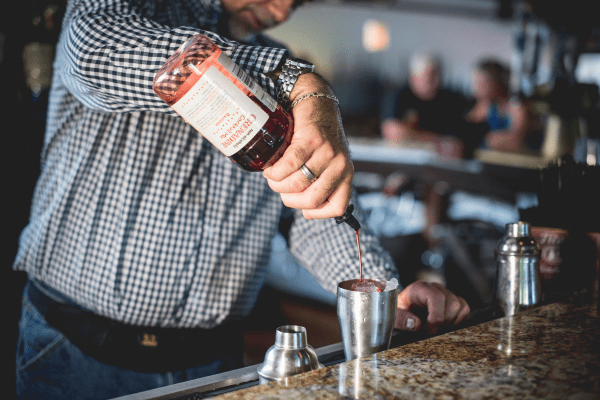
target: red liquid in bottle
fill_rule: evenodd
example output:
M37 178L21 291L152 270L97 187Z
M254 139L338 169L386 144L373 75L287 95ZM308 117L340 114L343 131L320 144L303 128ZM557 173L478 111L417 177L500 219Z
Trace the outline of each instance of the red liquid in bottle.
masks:
M259 171L277 161L290 143L293 130L293 121L290 115L237 65L221 52L220 48L204 35L195 35L171 56L155 76L153 88L159 97L168 104L205 137L241 168L248 171Z

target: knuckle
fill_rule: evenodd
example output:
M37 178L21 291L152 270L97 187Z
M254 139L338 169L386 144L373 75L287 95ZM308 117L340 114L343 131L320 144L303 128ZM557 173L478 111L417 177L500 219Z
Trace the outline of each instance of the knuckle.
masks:
M339 203L333 205L332 212L336 215L340 216L344 214L346 210L346 205L341 203Z
M470 306L463 300L464 305L463 306L462 312L464 315L468 315L471 311Z
M446 300L446 296L441 291L437 290L432 290L430 294L430 295L435 302L440 303L445 302Z
M314 218L309 211L305 210L302 210L303 215L307 220L311 220L314 219Z
M290 189L292 193L298 193L303 192L306 188L306 183L303 182L299 180L296 180L290 183Z
M278 192L278 185L273 181L269 179L270 180L267 180L268 185L272 191Z
M291 157L287 158L286 160L289 166L292 167L296 167L296 163L297 164L301 161L306 159L308 155L308 152L303 148L299 146L295 146L293 147L289 147L288 150L291 154L290 153Z
M446 301L446 295L430 283L427 283L428 288L428 295L431 300L436 304L439 304L444 305Z
M296 149L291 153L293 157L287 158L286 159L286 163L289 168L292 169L296 168L296 164L298 163L298 160L302 160L302 156L300 156L304 153L300 150Z
M457 300L459 299L453 299L450 305L450 311L453 316L458 314L461 310L461 303Z
M314 135L310 140L309 142L311 147L314 149L318 149L324 147L326 141L323 135Z
M413 283L415 291L416 289L423 290L430 290L428 289L432 286L431 285L429 282L421 280L420 280Z
M323 148L321 151L322 153L324 158L328 160L335 160L336 156L336 153L334 149L330 146L323 146Z
M322 203L323 202L319 199L321 198L312 198L308 200L306 206L307 209L315 209L319 207Z

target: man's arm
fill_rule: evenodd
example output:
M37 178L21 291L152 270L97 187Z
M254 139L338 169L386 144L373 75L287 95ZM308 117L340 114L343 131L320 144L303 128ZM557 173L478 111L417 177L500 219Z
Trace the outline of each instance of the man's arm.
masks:
M110 112L157 111L175 114L152 90L152 82L155 74L169 57L193 34L202 33L208 36L228 55L252 76L272 95L276 95L274 81L267 76L278 67L288 53L284 49L242 45L225 39L214 33L186 27L169 27L140 16L125 0L104 0L96 3L79 2L70 11L57 70L68 89L84 104L91 109ZM294 135L290 147L281 160L265 173L275 191L281 193L284 203L291 207L304 209L306 218L328 218L342 215L349 201L353 171L337 105L325 98L310 98L299 103L292 111L295 121ZM292 101L302 95L316 91L332 93L329 85L316 74L300 75L290 95ZM311 184L299 169L304 164L320 178Z
M155 74L169 57L192 35L200 33L207 35L228 55L258 81L271 95L275 95L275 85L265 74L274 70L288 53L283 49L241 45L208 31L186 27L171 27L143 17L127 0L103 0L95 2L78 2L71 5L66 17L55 70L70 91L84 104L91 109L110 112L124 112L145 110L166 112L175 115L174 111L153 92L152 83Z

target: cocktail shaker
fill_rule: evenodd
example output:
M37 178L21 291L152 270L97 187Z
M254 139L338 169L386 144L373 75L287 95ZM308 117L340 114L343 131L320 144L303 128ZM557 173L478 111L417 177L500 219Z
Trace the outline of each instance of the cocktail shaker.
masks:
M506 233L500 240L496 248L496 270L495 285L493 293L493 302L494 316L499 317L513 315L519 312L533 307L541 302L541 285L539 272L540 260L540 251L537 242L531 235L530 223L520 221L515 223L506 224Z
M306 328L295 325L280 326L276 331L275 344L267 350L264 361L258 368L259 379L260 383L264 383L275 381L285 386L289 377L301 373L324 367L318 362L318 358L313 348L307 342Z

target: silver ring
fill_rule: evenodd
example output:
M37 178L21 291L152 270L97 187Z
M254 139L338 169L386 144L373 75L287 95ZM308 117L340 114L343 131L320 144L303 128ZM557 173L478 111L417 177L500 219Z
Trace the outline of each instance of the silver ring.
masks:
M300 169L302 172L310 182L312 182L316 180L317 178L318 177L303 164L300 168Z

